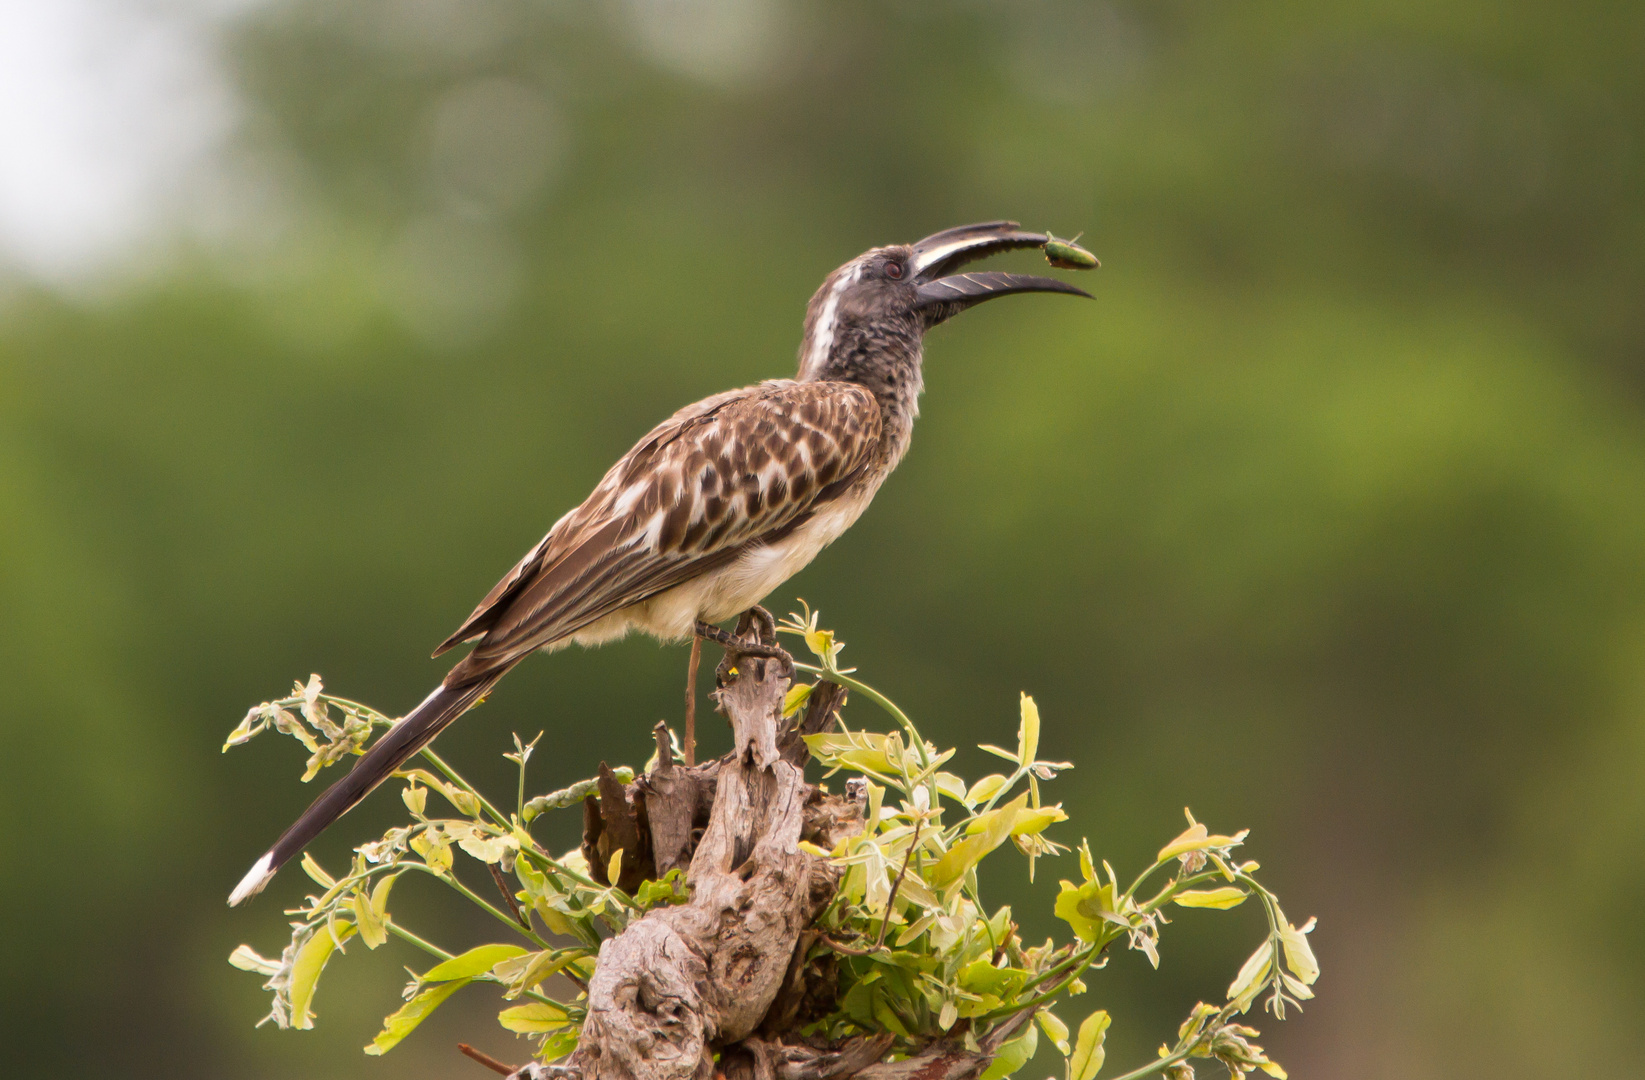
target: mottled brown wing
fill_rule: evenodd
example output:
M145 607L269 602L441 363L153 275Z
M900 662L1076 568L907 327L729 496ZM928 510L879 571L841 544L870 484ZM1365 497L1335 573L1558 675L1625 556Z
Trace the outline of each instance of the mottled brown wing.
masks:
M749 546L785 535L858 479L874 460L880 437L880 411L870 392L851 383L780 381L719 395L682 410L648 434L609 471L587 500L563 519L491 592L459 630L440 649L484 636L468 662L481 668L503 663L579 630L606 615L729 562Z

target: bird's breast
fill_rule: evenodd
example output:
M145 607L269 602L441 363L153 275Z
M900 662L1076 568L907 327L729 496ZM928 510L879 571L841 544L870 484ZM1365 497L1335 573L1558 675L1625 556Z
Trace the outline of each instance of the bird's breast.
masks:
M751 607L810 563L820 551L844 533L863 513L879 485L877 480L851 490L817 510L803 523L781 539L751 546L734 562L720 572L704 618L714 622L728 619Z

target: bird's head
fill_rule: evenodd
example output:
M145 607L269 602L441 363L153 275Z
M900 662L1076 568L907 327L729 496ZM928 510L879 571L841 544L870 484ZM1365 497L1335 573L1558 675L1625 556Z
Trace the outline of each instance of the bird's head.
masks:
M944 230L911 244L873 248L832 272L809 302L800 354L800 380L861 377L889 364L918 363L923 332L965 309L995 297L1028 292L1054 292L1090 297L1084 290L1055 278L998 272L956 273L963 265L1006 250L1043 247L1052 237L1021 230L1016 222L996 221Z

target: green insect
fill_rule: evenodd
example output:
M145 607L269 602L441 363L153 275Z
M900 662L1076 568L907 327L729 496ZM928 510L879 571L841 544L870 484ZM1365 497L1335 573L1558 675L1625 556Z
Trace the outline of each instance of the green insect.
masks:
M1049 238L1043 246L1045 256L1049 264L1055 268L1071 270L1089 270L1100 266L1099 260L1091 253L1078 245L1077 240L1083 235L1083 231L1071 240L1058 240L1054 235L1048 234Z

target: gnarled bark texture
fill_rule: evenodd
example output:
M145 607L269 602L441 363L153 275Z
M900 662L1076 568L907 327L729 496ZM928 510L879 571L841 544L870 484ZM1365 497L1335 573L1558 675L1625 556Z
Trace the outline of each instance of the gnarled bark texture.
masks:
M714 698L733 728L734 749L719 760L692 767L673 762L660 724L658 766L626 787L603 768L598 798L585 803L584 851L599 878L620 848L619 884L630 890L679 866L692 889L689 903L652 910L601 947L580 1047L563 1066L527 1065L512 1075L519 1080L736 1080L973 1080L1027 1018L997 1028L977 1050L967 1050L958 1038L936 1042L914 1057L886 1063L891 1037L857 1038L822 1046L795 1034L813 994L828 991L808 957L819 937L810 925L834 896L838 875L833 866L797 847L802 838L826 848L862 828L861 802L825 793L804 781L806 750L800 736L831 726L846 695L842 687L822 682L797 723L785 725L780 712L791 678L779 661L728 656Z
M589 1013L574 1062L587 1080L711 1080L714 1048L743 1039L755 1030L781 988L801 933L833 893L834 873L824 862L798 849L809 791L801 769L778 754L777 739L782 702L788 682L771 662L754 661L717 694L733 726L734 751L718 763L712 807L706 829L690 860L687 878L693 898L684 905L654 910L602 946L598 967L589 989ZM661 775L652 784L666 800L672 786ZM678 823L669 822L670 840L679 835Z

